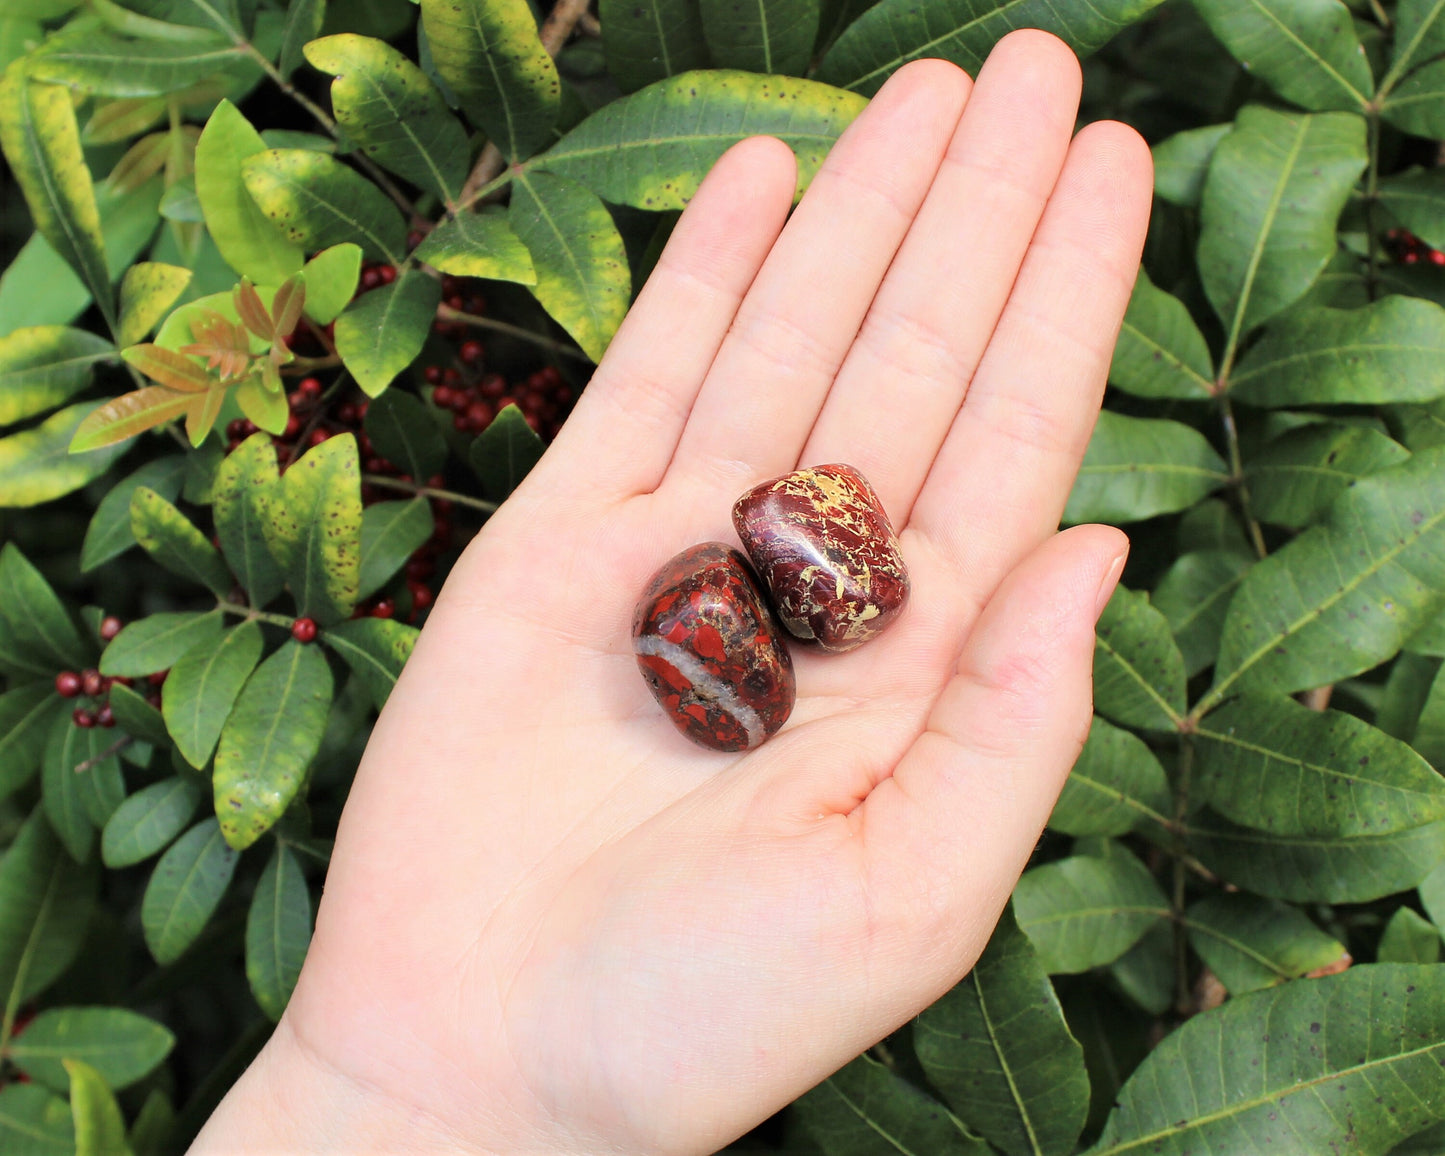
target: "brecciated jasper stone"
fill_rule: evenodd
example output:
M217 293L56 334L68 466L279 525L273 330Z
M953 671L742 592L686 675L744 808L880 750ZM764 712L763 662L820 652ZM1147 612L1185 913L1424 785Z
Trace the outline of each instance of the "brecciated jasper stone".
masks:
M909 579L896 536L874 489L855 468L841 463L801 469L757 486L742 496L733 507L733 522L747 552L771 594L772 604L784 626L799 639L813 640L825 651L844 653L880 634L899 615L908 597Z
M739 551L721 542L696 545L675 556L653 576L638 604L633 619L633 645L641 671L656 698L678 728L697 743L721 752L754 749L782 727L796 702L795 676L783 633L773 617L746 560Z

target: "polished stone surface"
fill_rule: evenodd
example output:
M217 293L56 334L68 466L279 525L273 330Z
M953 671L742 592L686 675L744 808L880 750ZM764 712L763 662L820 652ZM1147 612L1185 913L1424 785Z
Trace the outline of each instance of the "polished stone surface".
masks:
M795 677L783 632L768 609L765 598L742 553L724 543L712 542L692 547L675 556L653 576L637 606L632 626L633 646L644 679L674 724L693 741L717 751L739 751L755 748L783 726L796 699Z
M744 546L769 591L772 606L789 632L830 652L846 652L877 636L900 615L909 594L909 579L896 536L875 491L855 468L840 463L801 469L755 487L739 499L733 509L733 521Z

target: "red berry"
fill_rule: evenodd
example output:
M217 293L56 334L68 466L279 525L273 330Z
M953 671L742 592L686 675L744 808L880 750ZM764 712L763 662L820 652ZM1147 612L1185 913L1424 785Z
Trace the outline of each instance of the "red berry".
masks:
M374 267L368 267L360 274L360 288L361 292L369 291L376 288L382 284L382 278L378 269Z
M462 375L456 368L448 368L444 370L442 379L444 384L450 387L455 388L462 384Z
M454 276L448 275L443 277L442 284L442 292L445 297L449 297L454 295L460 291L460 281Z
M105 728L113 727L115 724L114 714L110 705L106 702L99 710L96 714L95 720L98 725Z
M330 438L330 432L323 428L317 428L312 431L307 440L310 447L318 447Z
M103 677L98 670L92 668L81 672L82 692L89 697L97 697L104 691L104 682Z
M408 251L415 249L422 243L425 238L425 234L420 230L413 230L408 232L406 240Z
M408 579L415 582L422 582L431 577L435 571L435 565L431 560L423 558L414 558L406 564L405 573Z
M442 367L435 365L429 365L424 368L423 375L425 380L428 384L435 385L439 384L442 379Z
M364 471L369 474L381 474L386 472L387 464L384 459L374 456L364 460Z
M341 405L337 411L337 420L344 425L353 425L357 422L359 415L357 406L353 403L348 402Z
M145 696L145 701L150 705L158 709L162 707L162 695L159 689L151 689Z
M434 513L440 515L448 514L452 511L454 503L449 499L437 498L433 498L431 503Z
M1401 261L1404 264L1411 265L1417 263L1419 259L1419 255L1416 251L1410 250L1402 254Z
M150 686L160 688L165 682L169 673L169 669L151 673L147 677L147 681Z
M397 271L395 267L389 264L380 266L377 271L379 275L381 282L385 284L392 284L396 279L397 275Z
M452 328L451 323L439 319L433 322L432 329L437 336L446 337L450 335Z
M86 709L77 707L73 712L72 717L73 723L79 727L87 729L93 728L96 724L96 717L92 712Z
M126 676L114 676L109 679L110 684L118 684L128 688L133 686L134 682L133 678Z
M425 481L427 486L434 489L445 487L445 477L441 474L434 474Z
M243 437L244 425L244 419L234 419L227 424L226 428L226 432L228 439L237 440Z
M371 617L386 619L391 618L395 612L395 608L393 600L387 597L382 597L377 599L370 613Z
M494 415L492 408L487 402L479 400L468 405L465 414L469 428L478 433L486 429L493 419Z
M422 611L428 609L434 601L434 595L430 587L415 581L408 582L408 588L412 597L414 611Z
M316 638L318 630L316 622L312 619L307 617L302 617L293 621L291 629L292 637L297 641L304 644L310 643Z
M65 698L73 698L79 696L82 690L82 679L78 673L71 671L62 671L55 676L55 688L58 694Z
M484 357L484 347L482 342L474 339L470 339L462 343L459 349L459 357L464 364L473 364L478 362Z
M449 308L460 312L464 312L464 300L460 295L454 294L446 297L446 303Z
M455 414L453 421L454 427L456 431L466 433L469 429L469 422L464 411Z
M456 396L455 392L451 387L439 384L432 394L432 402L440 408L450 408Z
M466 311L471 314L478 315L485 313L486 307L486 301L481 295L472 295L466 299Z
M299 393L305 397L313 399L319 397L323 391L321 383L316 377L307 377L300 381L297 388Z
M302 424L300 418L294 413L289 415L285 426L281 436L285 440L294 440L300 433Z
M1445 251L1430 249L1428 260L1432 264L1438 266L1445 266Z

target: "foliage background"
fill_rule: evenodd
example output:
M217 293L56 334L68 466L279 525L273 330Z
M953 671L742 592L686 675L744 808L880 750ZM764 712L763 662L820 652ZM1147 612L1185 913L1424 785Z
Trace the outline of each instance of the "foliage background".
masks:
M1114 116L1138 126L1155 148L1156 212L1101 419L1065 517L1126 525L1134 553L1097 633L1095 724L1034 859L979 966L950 995L735 1146L806 1153L1445 1152L1445 675L1445 168L1445 0L1099 0L1086 6L1010 0L603 0L534 11L524 1L8 0L0 19L0 141L8 164L0 229L0 1065L0 1150L179 1152L270 1031L299 970L336 820L368 730L451 559L543 451L708 164L742 135L775 132L799 152L803 183L865 99L905 59L942 55L972 70L1011 27L1047 27L1086 56L1083 120ZM93 673L95 696L61 697L59 672ZM319 624L315 643L292 637L298 614Z

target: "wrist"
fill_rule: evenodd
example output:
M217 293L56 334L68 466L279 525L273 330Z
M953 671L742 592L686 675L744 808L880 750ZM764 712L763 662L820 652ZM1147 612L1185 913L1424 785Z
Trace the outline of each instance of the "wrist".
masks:
M190 1148L188 1156L263 1156L269 1152L289 1156L327 1152L354 1154L429 1151L488 1156L493 1150L456 1132L429 1114L332 1067L305 1046L284 1016L268 1042L222 1101Z

